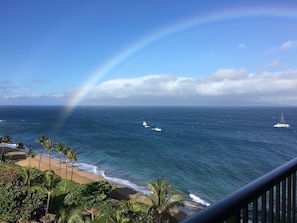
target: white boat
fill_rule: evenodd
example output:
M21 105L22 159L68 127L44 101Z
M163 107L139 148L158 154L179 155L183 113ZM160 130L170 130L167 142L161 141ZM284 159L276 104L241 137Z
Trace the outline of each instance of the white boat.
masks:
M290 125L286 123L285 122L284 116L283 113L282 113L280 122L274 125L274 127L279 128L286 128L290 127Z
M145 128L149 128L150 127L145 120L144 122L143 120L143 125Z
M160 132L161 130L161 128L157 127L153 128L152 129L152 130Z

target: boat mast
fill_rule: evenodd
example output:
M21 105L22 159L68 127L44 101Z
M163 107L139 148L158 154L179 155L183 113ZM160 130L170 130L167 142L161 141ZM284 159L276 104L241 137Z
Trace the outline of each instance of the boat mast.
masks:
M283 123L284 125L285 121L284 116L282 112L281 119L281 123Z

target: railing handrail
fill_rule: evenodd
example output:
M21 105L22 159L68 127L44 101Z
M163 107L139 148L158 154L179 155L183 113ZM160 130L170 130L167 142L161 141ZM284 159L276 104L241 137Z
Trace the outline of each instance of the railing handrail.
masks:
M211 223L224 221L233 215L247 204L251 202L271 188L285 178L297 170L297 158L294 159L271 171L261 177L257 179L217 202L185 219L182 223Z

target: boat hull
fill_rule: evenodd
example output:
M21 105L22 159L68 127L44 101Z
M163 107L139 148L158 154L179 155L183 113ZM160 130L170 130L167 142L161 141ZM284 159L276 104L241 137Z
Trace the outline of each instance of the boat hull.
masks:
M278 123L273 126L276 128L286 128L291 127L289 126L291 125L282 123Z

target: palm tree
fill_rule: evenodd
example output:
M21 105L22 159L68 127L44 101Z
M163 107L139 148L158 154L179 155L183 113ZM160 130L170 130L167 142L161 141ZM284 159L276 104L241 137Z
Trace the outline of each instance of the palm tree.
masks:
M57 222L58 223L90 223L91 221L88 215L86 215L84 211L80 208L75 208L77 209L69 209L71 210L61 209L59 212L59 216Z
M22 170L24 179L23 183L28 186L28 191L30 191L31 183L31 181L34 177L36 170L35 168L29 167L23 167Z
M41 135L37 141L35 142L38 144L42 146L43 146L44 143L46 139L45 136ZM39 162L39 170L40 168L41 161L42 155L42 149L41 152Z
M78 161L77 160L77 155L76 150L72 149L70 150L69 150L67 155L69 160L71 161L72 165L71 180L72 182L73 176L73 172L74 162Z
M35 168L31 168L29 164L29 167L23 167L22 169L24 180L23 182L26 186L27 184L27 197L30 201L31 195L31 181L34 177L36 169ZM26 219L28 222L28 218L29 214L27 212L27 219Z
M31 167L30 162L31 162L31 158L34 158L36 154L32 149L31 147L27 153L26 151L26 155L29 159L29 167Z
M63 149L63 144L59 142L57 143L56 144L55 151L59 153L60 155L59 171L58 175L60 175L61 166L62 160L62 154L64 150Z
M47 190L48 197L47 200L46 211L45 216L47 216L49 208L50 202L51 194L53 190L57 185L58 181L58 179L53 170L49 170L45 172L45 185L44 185Z
M12 143L11 139L9 135L5 135L3 139L2 138L2 142L7 143Z
M150 205L149 212L153 214L154 218L154 221L158 223L171 222L176 222L176 219L172 216L170 214L170 210L175 207L184 206L183 196L177 193L171 193L171 183L166 183L166 179L165 178L157 180L157 182L152 182L148 183L148 186L151 192L150 197L146 197L148 200ZM146 196L141 195L141 197L145 197Z
M49 167L50 170L51 168L51 162L50 162L51 160L50 155L50 151L54 149L54 143L51 139L47 139L45 140L43 146L44 144L44 148L47 152L48 151Z
M134 218L139 213L143 210L143 214L145 208L143 208L141 203L135 202L132 200L122 200L121 202L120 200L120 204L123 211L124 210L126 214L126 216L130 218Z
M66 145L63 151L63 152L65 155L65 182L64 191L66 191L67 183L67 165L68 167L67 163L69 160L68 154L71 149L68 145Z
M59 210L59 216L57 222L58 223L67 223L67 221L69 213L65 208L63 208Z
M90 223L91 221L89 217L85 215L84 214L82 210L80 209L76 209L74 210L69 213L69 217L67 223Z
M109 217L109 220L114 223L127 223L131 220L129 218L124 215L122 211L118 210Z

